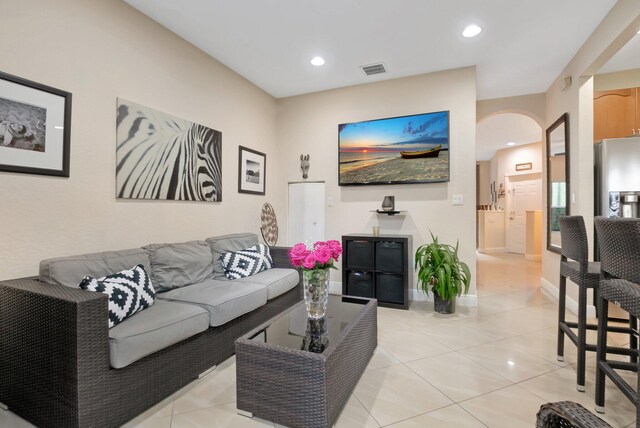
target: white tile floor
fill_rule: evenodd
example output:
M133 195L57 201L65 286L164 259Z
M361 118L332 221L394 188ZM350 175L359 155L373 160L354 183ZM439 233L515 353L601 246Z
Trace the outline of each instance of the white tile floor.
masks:
M526 261L521 256L478 254L478 308L458 306L456 315L434 314L432 304L417 302L407 311L379 308L379 347L346 406L336 426L341 428L386 426L396 428L429 427L533 427L539 406L545 402L564 400L576 401L593 411L594 383L594 354L587 353L587 392L581 393L575 390L575 347L567 340L564 363L556 361L556 335L557 303L540 290L540 264ZM273 423L237 415L235 405L235 360L231 358L202 380L194 382L127 424L128 427L179 428L186 427L274 427ZM634 406L607 381L607 413L603 416L613 427L635 427ZM0 410L0 427L14 428L32 427L11 413ZM618 343L624 343L625 339L619 335L611 338Z

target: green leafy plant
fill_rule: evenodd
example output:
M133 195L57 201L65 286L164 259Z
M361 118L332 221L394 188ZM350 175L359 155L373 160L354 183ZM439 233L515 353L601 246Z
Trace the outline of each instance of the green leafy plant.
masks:
M428 295L430 289L442 299L452 301L455 297L468 292L470 283L470 271L467 264L459 260L458 255L458 241L455 247L447 244L439 243L438 238L430 231L432 242L421 246L416 250L415 259L415 267L418 271L418 279L417 288L422 290Z

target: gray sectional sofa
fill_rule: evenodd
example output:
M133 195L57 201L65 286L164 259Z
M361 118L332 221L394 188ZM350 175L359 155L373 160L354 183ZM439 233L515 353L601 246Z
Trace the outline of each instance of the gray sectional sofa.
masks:
M116 427L127 421L188 383L233 354L236 339L302 299L299 273L289 265L286 247L271 248L274 268L237 280L226 279L220 259L221 254L250 247L258 242L256 234L235 234L176 244L152 244L141 248L50 259L41 261L39 277L0 282L0 403L38 426L65 427ZM78 289L78 285L85 275L101 277L130 268L138 264L144 266L157 292L156 303L109 329L107 323L107 295Z

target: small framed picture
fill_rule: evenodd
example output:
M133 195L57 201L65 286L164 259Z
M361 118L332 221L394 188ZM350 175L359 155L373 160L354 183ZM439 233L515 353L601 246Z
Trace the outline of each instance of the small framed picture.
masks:
M520 171L531 170L532 168L532 163L530 162L526 163L515 164L515 169L516 171Z
M71 94L64 91L0 72L0 171L33 174L69 177L71 105Z
M243 146L239 146L239 164L238 187L238 192L259 195L265 195L266 169L266 154L253 150Z

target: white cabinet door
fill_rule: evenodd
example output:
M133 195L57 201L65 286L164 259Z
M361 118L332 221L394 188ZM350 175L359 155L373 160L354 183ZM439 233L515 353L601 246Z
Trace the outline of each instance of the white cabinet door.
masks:
M541 183L541 178L531 179L532 173L522 177L514 176L508 177L507 184L507 203L508 207L507 216L507 251L512 253L525 254L526 224L526 210L537 210L541 209L542 202Z
M306 242L311 243L325 240L325 182L302 182L300 183L289 183L288 198L288 244L293 245L300 242Z

